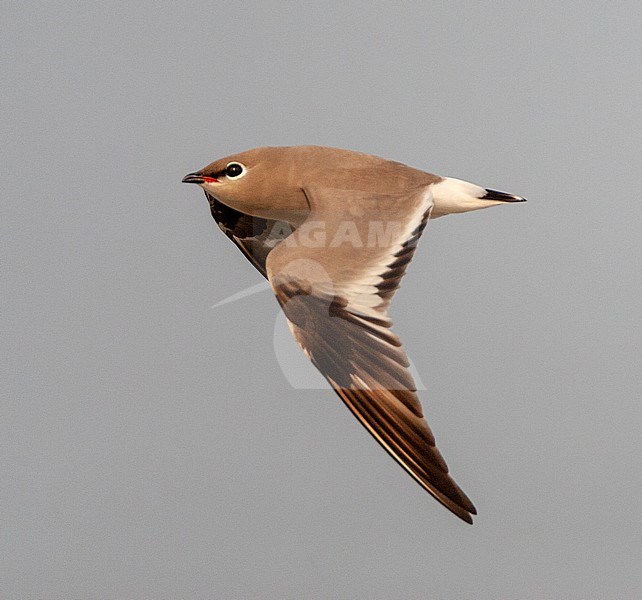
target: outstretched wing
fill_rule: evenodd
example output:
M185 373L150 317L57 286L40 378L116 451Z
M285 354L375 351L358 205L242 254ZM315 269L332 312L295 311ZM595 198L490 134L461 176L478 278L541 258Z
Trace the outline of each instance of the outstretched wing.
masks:
M347 406L379 443L433 496L456 515L470 523L476 511L471 502L450 476L445 462L435 445L435 440L425 419L399 338L392 331L387 309L412 256L417 242L427 222L432 204L430 189L425 187L403 196L376 196L344 190L305 190L312 208L310 216L285 243L276 248L267 261L268 277L288 320L291 331L305 353L327 379ZM389 236L373 236L372 229L382 232L381 223L397 223ZM311 235L311 223L318 236Z
M209 202L212 216L220 228L235 244L259 272L267 279L266 268L267 256L274 247L293 232L293 228L286 222L252 216L238 211L222 203L209 193L204 192Z

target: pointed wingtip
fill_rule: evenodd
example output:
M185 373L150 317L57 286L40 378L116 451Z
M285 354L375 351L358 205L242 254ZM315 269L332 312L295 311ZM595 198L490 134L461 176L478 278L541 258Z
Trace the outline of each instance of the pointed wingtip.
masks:
M442 504L451 511L454 515L458 517L463 521L473 526L473 515L477 515L477 512L474 506L470 505L470 508L465 508L459 505L449 505L442 501Z

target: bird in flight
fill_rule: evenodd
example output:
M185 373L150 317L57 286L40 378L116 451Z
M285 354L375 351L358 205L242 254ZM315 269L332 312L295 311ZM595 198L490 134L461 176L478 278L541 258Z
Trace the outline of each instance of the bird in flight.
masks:
M392 331L388 308L413 255L415 247L429 219L526 200L522 197L481 187L458 179L438 176L392 161L359 152L316 146L262 147L217 160L200 170L186 175L182 181L199 185L205 191L214 220L270 284L298 344L360 422L384 448L425 490L461 519L471 524L477 509L452 478L423 413L409 369L409 361L398 337Z

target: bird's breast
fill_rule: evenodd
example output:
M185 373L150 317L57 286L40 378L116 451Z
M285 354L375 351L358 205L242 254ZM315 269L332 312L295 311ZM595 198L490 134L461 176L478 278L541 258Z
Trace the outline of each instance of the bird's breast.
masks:
M210 193L221 202L237 211L249 215L277 221L284 221L294 226L300 225L308 216L310 209L303 189L269 189L259 185L253 189L233 190L226 189L221 186L217 189L214 183L214 188Z

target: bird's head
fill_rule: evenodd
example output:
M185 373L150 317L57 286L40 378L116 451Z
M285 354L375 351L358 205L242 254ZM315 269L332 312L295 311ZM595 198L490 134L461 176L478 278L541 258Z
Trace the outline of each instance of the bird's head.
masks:
M296 215L300 210L302 217L309 210L301 187L299 161L295 161L296 155L287 152L288 148L258 148L216 160L200 170L186 175L182 181L199 185L210 195L225 204L244 213L270 218L282 217L278 209L288 207L288 220L296 219Z

